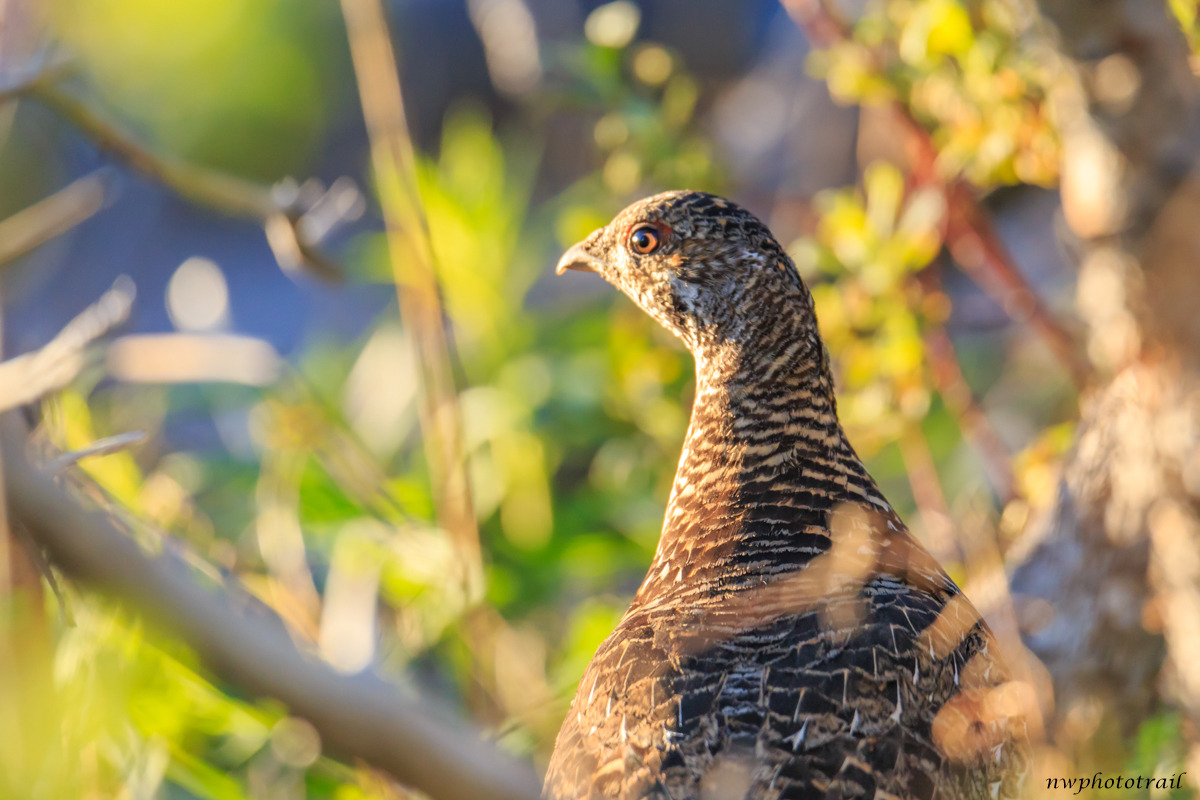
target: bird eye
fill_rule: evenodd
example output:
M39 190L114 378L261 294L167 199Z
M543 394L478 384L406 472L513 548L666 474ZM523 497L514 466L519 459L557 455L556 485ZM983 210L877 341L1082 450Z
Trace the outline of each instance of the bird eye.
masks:
M629 236L629 248L638 255L647 255L657 250L661 243L661 235L653 226L643 225L634 230Z

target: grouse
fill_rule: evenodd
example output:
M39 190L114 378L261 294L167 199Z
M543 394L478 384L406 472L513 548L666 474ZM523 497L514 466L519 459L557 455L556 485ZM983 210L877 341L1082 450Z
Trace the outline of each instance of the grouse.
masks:
M934 559L912 538L849 444L838 420L827 352L818 334L812 298L787 254L755 215L715 195L689 191L663 193L635 203L564 254L556 270L595 271L685 343L697 363L695 400L656 555L629 609L589 664L558 736L544 784L548 800L767 798L1004 798L1018 796L1029 756L1022 710L1026 685L1012 680L986 624Z

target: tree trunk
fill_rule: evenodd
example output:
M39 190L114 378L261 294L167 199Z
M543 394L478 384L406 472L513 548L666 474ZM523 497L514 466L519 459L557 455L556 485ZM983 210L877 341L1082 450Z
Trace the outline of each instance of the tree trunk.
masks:
M1049 728L1058 743L1076 751L1097 733L1126 734L1164 704L1178 706L1195 726L1200 723L1200 290L1200 135L1198 95L1185 40L1165 2L1039 0L1042 13L1057 27L1061 52L1080 80L1058 100L1064 138L1062 194L1065 219L1081 243L1077 306L1088 327L1088 355L1108 382L1086 397L1077 441L1066 465L1055 505L1032 534L1039 540L1013 574L1013 591L1026 621L1026 643L1051 671L1057 697ZM1193 735L1189 765L1200 772L1200 750Z

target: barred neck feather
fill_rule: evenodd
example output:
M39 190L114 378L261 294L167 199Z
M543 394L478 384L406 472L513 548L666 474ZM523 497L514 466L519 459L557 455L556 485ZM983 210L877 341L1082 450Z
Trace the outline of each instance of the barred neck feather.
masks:
M841 502L865 503L900 524L849 444L838 421L832 383L823 347L809 315L780 313L767 315L775 324L760 331L743 330L741 336L695 345L697 388L689 428L670 497L658 550L635 604L670 600L716 598L728 590L759 585L774 575L795 569L830 548L829 513Z

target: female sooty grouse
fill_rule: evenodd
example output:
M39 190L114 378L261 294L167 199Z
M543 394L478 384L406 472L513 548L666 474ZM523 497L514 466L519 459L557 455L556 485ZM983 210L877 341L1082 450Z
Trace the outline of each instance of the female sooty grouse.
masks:
M656 556L626 615L587 668L556 743L543 790L547 798L674 798L997 798L1017 796L1028 756L1020 705L1029 697L1025 685L1010 680L987 626L934 559L913 540L858 459L839 425L826 352L816 326L811 297L789 258L758 218L728 201L700 192L670 192L637 202L564 255L557 268L597 272L687 344L698 366L695 401Z

